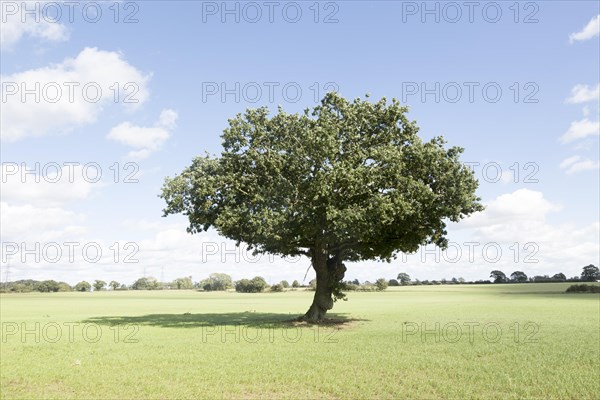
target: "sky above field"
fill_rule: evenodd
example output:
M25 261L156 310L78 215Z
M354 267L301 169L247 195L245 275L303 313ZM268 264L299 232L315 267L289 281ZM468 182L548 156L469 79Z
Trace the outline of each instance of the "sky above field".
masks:
M2 280L30 279L132 281L143 275L169 280L191 275L196 282L212 272L229 272L235 279L263 275L271 284L283 279L303 281L309 265L308 259L287 260L266 256L254 256L213 231L189 236L184 216L162 217L163 201L157 197L165 177L177 174L197 155L221 152L220 136L230 117L249 108L262 106L294 112L315 106L327 91L336 90L346 97L396 98L410 107L409 118L418 121L423 139L442 134L450 144L465 147L463 160L474 168L486 210L448 228L451 245L445 253L431 246L390 263L366 262L348 264L348 279L372 280L405 272L418 279L487 279L491 270L522 271L529 275L579 275L584 264L599 264L599 47L600 4L596 1L482 2L404 2L400 1L248 2L154 1L142 2L2 2L1 54L1 141L2 179L1 202ZM305 283L314 276L309 270Z

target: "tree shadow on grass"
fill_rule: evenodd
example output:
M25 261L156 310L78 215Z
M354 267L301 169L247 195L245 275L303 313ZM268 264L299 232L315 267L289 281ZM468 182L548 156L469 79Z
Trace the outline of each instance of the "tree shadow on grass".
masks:
M237 312L237 313L171 314L152 314L137 316L105 316L88 318L82 323L93 323L101 325L128 325L126 324L172 328L192 328L231 325L236 325L257 328L284 328L315 325L315 323L303 322L289 314L250 312ZM368 321L364 319L350 318L343 314L329 314L325 320L321 321L316 325L325 325L338 328L347 327L359 321Z

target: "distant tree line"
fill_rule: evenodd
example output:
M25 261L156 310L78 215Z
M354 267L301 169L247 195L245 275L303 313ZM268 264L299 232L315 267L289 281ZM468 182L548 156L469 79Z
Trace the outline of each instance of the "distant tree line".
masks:
M72 291L73 289L67 282L58 282L54 280L37 281L35 280L28 279L26 280L16 280L18 281L0 283L0 292L35 292L33 291L42 292L63 292Z
M53 280L38 281L34 280L22 280L10 282L0 283L0 292L15 292L19 293L30 292L67 292L71 291L84 292L111 290L115 291L126 290L189 290L212 291L223 291L231 289L244 293L255 293L267 291L276 292L281 292L290 288L306 288L310 285L302 285L295 279L291 285L285 280L270 286L263 277L257 276L251 279L243 279L234 282L229 275L222 273L212 273L207 278L194 283L191 276L178 278L170 282L159 282L155 277L141 277L130 285L113 281L96 280L92 283L86 281L82 281L72 286L65 282L57 282Z
M486 280L466 281L463 277L458 278L435 280L412 280L408 274L403 272L397 275L397 279L392 279L388 281L389 286L422 285L468 284L514 283L538 283L561 282L592 282L600 280L600 270L595 266L591 264L582 268L582 275L568 278L562 273L557 273L551 276L547 275L537 275L529 277L522 271L513 271L508 278L505 273L499 270L491 271L490 276L491 280ZM356 279L354 283L359 284Z
M390 286L389 281L384 278L379 278L373 283L367 280L362 283L357 279L350 281L341 281L341 289L344 291L384 291ZM311 290L316 290L316 282L312 281L310 281Z
M592 282L600 280L600 272L599 268L591 264L583 267L581 275L568 278L562 273L557 273L551 276L547 275L537 275L529 277L522 271L514 271L508 278L504 272L497 270L491 271L490 276L493 280L493 283L523 283L527 282L534 283L563 282Z
M191 276L178 278L171 282L159 282L155 277L141 277L132 284L128 285L113 280L108 283L102 280L96 280L92 283L82 281L73 286L65 282L58 282L54 280L37 281L33 280L22 280L0 283L0 292L45 292L66 292L73 291L84 292L109 290L183 290L222 291L233 289L237 292L244 293L258 293L266 291L281 292L289 289L304 288L315 291L316 285L316 280L310 281L308 285L302 285L295 279L291 285L285 280L270 286L263 277L257 276L251 279L242 279L234 282L229 274L221 273L212 273L207 278L194 283ZM508 276L500 270L491 271L490 276L491 280L466 281L463 277L437 280L426 280L412 279L406 272L399 273L396 279L379 278L374 282L367 281L361 282L357 279L342 282L342 290L349 291L384 291L389 286L426 285L513 283L577 282L592 282L600 280L600 269L591 264L584 267L580 276L568 278L562 273L551 275L537 275L529 277L522 271L514 271Z

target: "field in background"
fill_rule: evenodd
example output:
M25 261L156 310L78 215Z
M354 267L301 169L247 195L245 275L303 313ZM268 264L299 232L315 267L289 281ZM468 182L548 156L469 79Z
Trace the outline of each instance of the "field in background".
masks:
M0 398L149 398L153 399L210 398L478 398L597 398L600 388L600 294L564 294L569 283L546 284L425 286L390 288L386 292L350 293L348 302L337 302L330 317L338 319L338 324L319 326L296 325L288 321L307 310L314 293L305 291L255 294L184 291L142 291L0 295L0 316L2 324L0 371Z

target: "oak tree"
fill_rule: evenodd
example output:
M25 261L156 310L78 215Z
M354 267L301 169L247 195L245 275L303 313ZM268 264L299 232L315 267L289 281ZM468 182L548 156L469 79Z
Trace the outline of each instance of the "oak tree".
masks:
M392 261L398 252L414 252L421 246L432 243L443 248L447 246L446 222L455 222L483 208L475 193L478 183L471 170L460 162L461 147L445 147L446 141L440 136L424 141L419 137L416 122L407 120L407 108L394 99L389 102L384 98L376 102L358 99L349 101L335 93L328 93L318 106L290 115L280 107L276 115L270 116L268 108L251 109L231 119L222 136L223 153L215 157L207 155L195 158L190 166L177 176L166 179L160 196L166 201L165 215L181 213L189 218L188 232L195 233L213 228L226 237L246 245L255 252L287 256L308 256L316 273L317 286L312 304L304 316L305 320L318 321L332 308L335 300L343 297L341 290L347 262L370 260Z

